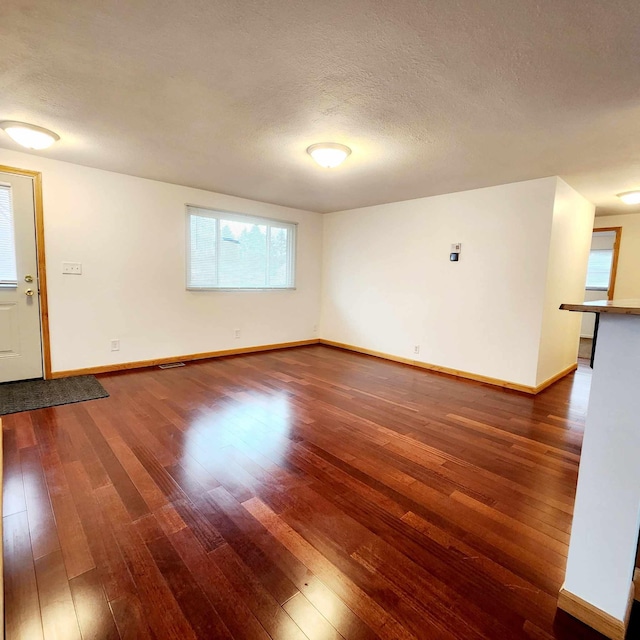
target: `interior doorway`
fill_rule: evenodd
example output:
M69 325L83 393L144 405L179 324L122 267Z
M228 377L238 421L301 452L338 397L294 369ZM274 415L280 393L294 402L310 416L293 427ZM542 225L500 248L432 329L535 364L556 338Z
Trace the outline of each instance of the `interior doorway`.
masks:
M40 173L0 166L0 383L37 378L50 378L50 360L43 231L41 177Z
M617 269L620 246L622 227L606 227L593 230L584 297L584 301L607 300L614 300ZM591 358L593 351L593 344L596 333L596 313L582 313L582 319L579 358Z

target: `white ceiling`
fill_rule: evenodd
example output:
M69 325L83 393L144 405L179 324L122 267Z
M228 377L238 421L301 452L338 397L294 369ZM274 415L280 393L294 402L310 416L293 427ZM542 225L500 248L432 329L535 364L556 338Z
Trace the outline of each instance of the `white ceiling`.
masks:
M22 120L54 129L63 139L42 156L322 212L396 201L558 174L598 206L599 213L640 211L622 204L614 195L640 186L640 82L640 1L630 0L137 0L129 2L110 0L3 0L0 19L0 119ZM304 151L309 144L324 141L342 142L354 151L338 170L320 169ZM0 146L18 148L2 133Z

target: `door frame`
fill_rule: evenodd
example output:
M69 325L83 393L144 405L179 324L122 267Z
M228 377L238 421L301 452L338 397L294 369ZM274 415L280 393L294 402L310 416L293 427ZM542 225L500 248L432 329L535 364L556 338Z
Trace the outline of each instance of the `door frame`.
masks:
M615 232L615 240L613 250L613 257L608 290L608 299L613 300L614 296L617 271L622 231L622 226L616 227L601 227L593 229L593 233L602 232Z
M39 289L40 317L42 351L43 371L44 380L51 378L51 363L48 306L45 253L44 224L42 188L42 173L35 171L0 165L0 173L6 173L31 178L33 183L37 263L38 285Z

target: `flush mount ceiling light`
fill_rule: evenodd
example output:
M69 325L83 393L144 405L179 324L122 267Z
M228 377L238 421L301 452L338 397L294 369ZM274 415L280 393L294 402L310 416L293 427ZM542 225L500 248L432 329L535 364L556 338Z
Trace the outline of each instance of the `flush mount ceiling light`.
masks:
M621 199L624 203L629 205L640 204L640 190L633 190L635 191L630 191L617 194L617 197Z
M336 143L320 143L309 146L306 152L321 166L327 168L334 168L341 164L351 152L350 148L344 145Z
M44 128L29 124L15 121L2 121L0 125L13 140L24 147L30 149L39 150L47 148L60 139L57 134Z

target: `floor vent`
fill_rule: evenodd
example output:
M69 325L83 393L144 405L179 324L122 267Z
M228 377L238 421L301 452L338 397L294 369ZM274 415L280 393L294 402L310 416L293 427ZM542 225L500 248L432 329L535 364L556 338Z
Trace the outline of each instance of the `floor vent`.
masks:
M158 365L160 369L167 369L186 366L183 362L176 362L174 363L170 363Z

